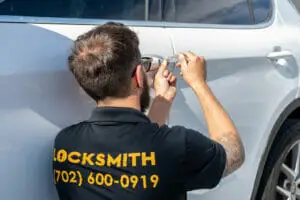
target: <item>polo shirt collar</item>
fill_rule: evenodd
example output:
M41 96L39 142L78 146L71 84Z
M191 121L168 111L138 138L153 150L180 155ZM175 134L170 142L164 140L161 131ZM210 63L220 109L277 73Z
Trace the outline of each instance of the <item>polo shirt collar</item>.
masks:
M96 107L93 111L89 121L109 122L117 122L134 123L138 122L139 123L150 123L150 120L145 114L138 110L132 108L114 107Z

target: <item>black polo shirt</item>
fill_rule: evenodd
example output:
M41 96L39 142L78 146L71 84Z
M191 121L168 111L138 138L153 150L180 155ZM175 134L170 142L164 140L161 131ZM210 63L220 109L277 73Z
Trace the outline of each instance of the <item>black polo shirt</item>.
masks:
M151 122L142 112L129 108L120 108L107 107L94 109L90 119L62 130L55 138L53 162L54 182L61 200L158 200L179 199L186 191L203 188L212 188L218 184L225 168L226 154L223 147L196 131L179 126L172 127L164 126L160 127L156 124Z

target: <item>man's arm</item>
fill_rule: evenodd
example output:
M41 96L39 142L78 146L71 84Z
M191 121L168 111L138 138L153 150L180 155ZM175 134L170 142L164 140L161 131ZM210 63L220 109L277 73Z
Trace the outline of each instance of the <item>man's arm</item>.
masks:
M160 67L155 75L155 77L153 81L152 77L148 77L148 81L153 82L153 86L155 91L155 96L152 104L149 111L148 116L149 117L151 121L156 123L160 126L164 125L167 121L170 112L171 106L176 95L176 78L172 73L167 70L167 61L164 61Z
M209 132L211 139L221 144L224 148L226 152L226 167L223 176L226 176L239 168L243 163L245 158L245 154L243 145L237 130L230 118L226 112L215 97L206 83L206 70L205 61L203 57L196 56L193 52L187 52L179 56L180 61L179 65L181 69L181 73L186 81L194 91L198 99L204 113L205 118L207 123Z
M243 163L245 158L245 154L243 145L239 135L232 121L213 94L207 84L203 82L204 83L199 83L194 85L193 88L202 107L205 116L209 131L211 139L212 139L221 144L222 144L226 152L226 166L223 175L223 178L238 169Z

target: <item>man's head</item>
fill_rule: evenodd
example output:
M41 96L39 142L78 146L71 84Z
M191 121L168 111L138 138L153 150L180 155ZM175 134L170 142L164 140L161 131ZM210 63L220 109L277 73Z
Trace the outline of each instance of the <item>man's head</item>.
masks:
M110 22L103 25L99 26L80 36L78 38L75 42L72 52L68 59L69 63L69 67L80 85L86 92L91 97L98 103L109 100L112 101L123 99L126 105L125 99L137 100L143 113L148 108L150 99L149 94L149 89L146 76L144 70L141 65L141 54L139 48L139 41L136 33L131 30L123 24ZM121 106L127 107L125 104Z

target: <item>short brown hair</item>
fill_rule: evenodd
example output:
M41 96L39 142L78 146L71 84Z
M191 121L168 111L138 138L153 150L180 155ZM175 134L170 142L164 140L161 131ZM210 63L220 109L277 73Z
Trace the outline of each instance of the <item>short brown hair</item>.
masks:
M121 98L129 96L131 85L131 76L135 68L141 62L141 56L139 48L139 41L137 35L125 25L120 23L109 22L99 26L78 37L75 43L71 54L68 59L69 64L69 68L74 75L80 85L94 100L99 101L103 100L108 97Z

